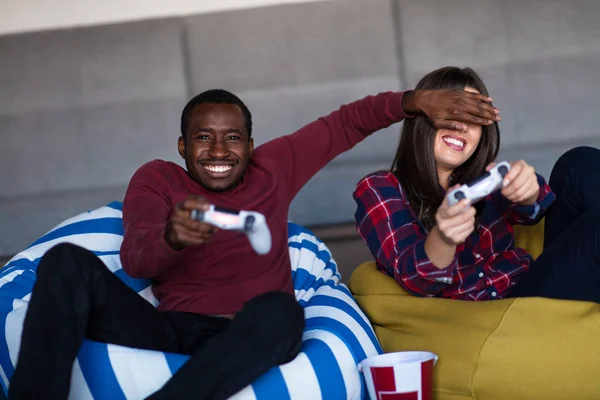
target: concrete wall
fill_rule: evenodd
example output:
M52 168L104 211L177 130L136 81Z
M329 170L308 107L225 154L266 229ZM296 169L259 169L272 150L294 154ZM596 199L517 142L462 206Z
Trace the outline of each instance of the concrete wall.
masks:
M557 155L577 143L600 146L598 103L600 59L600 2L589 0L564 1L542 0L347 0L294 4L82 28L0 36L0 195L0 254L15 253L62 219L122 197L129 178L138 166L154 157L178 161L176 143L180 110L191 95L208 88L221 87L237 92L253 111L257 144L292 131L346 102L379 91L411 88L424 73L444 65L472 66L481 74L502 113L502 158L525 158L547 176ZM292 206L290 218L305 225L333 224L353 221L354 205L351 195L357 180L372 170L389 167L398 139L399 125L373 136L326 167L300 193Z

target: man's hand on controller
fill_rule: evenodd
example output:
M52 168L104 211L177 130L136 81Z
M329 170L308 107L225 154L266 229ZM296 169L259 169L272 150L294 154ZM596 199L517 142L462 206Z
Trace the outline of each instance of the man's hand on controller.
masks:
M500 121L499 110L491 105L492 98L483 95L462 90L454 89L425 90L421 89L407 92L406 92L403 98L402 105L403 110L409 114L415 114L420 113L426 115L436 129L443 129L464 131L468 128L464 123L480 125L489 125L496 121Z
M165 235L165 240L170 247L176 250L181 250L185 247L207 243L218 228L212 225L194 220L190 216L192 210L208 211L210 205L206 198L194 195L190 195L186 200L176 205L173 210L166 228Z

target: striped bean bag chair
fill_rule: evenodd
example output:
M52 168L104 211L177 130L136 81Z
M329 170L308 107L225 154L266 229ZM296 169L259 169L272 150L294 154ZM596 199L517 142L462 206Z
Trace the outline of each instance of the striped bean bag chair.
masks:
M288 223L289 250L292 263L294 284L297 301L305 308L306 324L301 353L290 363L274 368L232 398L239 399L361 399L367 396L363 380L357 369L357 363L366 357L383 353L372 327L345 285L341 284L336 264L326 246L308 230L293 223ZM150 280L131 279L121 268L119 253L123 233L121 203L115 202L101 208L72 218L56 227L11 260L0 271L0 384L6 393L17 359L23 322L40 257L51 247L61 242L70 242L88 248L101 258L110 270L152 304L157 304L150 287ZM184 355L136 349L85 340L74 365L70 398L79 400L92 399L141 399L160 388L189 357Z

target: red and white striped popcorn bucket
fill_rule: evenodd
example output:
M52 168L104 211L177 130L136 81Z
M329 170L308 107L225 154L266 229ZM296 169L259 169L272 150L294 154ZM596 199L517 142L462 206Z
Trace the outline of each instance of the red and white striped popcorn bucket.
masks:
M432 389L433 369L439 357L434 353L422 351L408 351L406 352L396 352L370 357L359 363L359 369L364 375L371 400L432 400Z

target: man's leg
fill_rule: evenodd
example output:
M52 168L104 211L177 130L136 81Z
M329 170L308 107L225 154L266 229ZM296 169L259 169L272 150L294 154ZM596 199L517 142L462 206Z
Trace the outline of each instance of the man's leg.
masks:
M205 345L201 346L164 387L147 399L192 399L199 400L203 399L218 400L230 397L254 381L274 366L289 362L295 358L301 348L304 325L304 311L291 294L279 292L270 292L250 300L236 316L227 330L207 341Z
M60 244L49 250L40 262L35 283L24 323L21 345L15 372L10 380L9 395L10 400L29 399L66 399L69 392L72 366L84 338L138 348L177 352L179 348L177 336L166 317L109 271L103 263L91 251L69 244Z
M544 248L548 248L559 235L572 223L589 210L600 205L600 150L595 148L582 146L569 150L559 158L553 168L549 182L550 187L556 195L556 200L546 213L545 226Z

